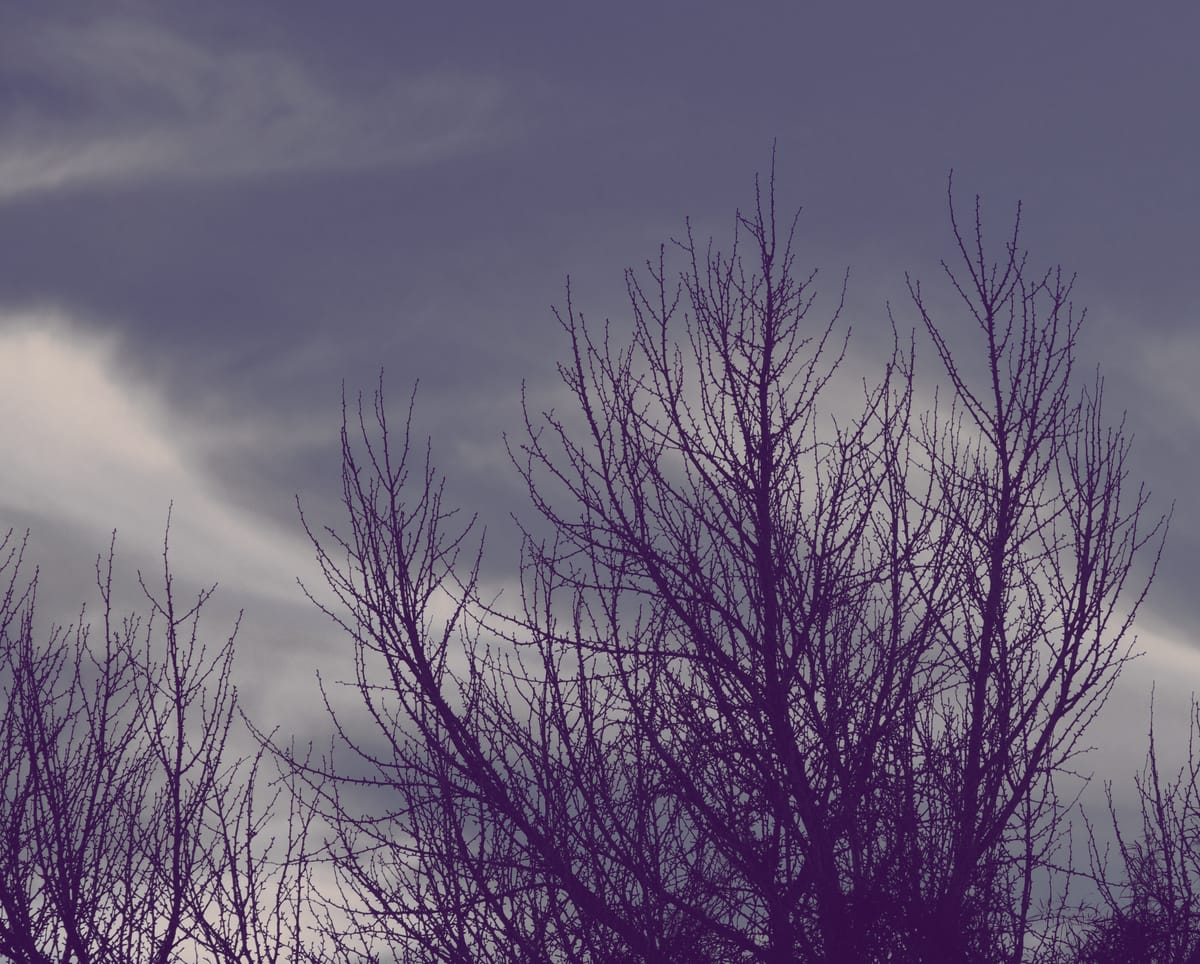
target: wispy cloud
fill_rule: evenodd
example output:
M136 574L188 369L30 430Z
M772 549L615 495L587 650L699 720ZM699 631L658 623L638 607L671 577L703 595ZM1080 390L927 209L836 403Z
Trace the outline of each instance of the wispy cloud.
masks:
M476 148L502 133L502 90L494 80L459 72L431 73L408 77L369 91L349 91L280 52L257 49L211 49L155 23L111 19L82 26L45 28L0 40L0 49L16 106L0 134L0 200L97 182L153 177L221 177L289 171L353 170L422 164Z

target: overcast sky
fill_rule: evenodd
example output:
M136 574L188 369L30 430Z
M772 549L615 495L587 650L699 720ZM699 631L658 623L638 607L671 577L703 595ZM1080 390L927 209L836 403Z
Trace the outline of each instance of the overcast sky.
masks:
M6 3L0 18L0 524L29 528L51 607L88 589L92 560L118 528L119 570L151 565L173 499L172 555L187 585L219 580L222 607L247 610L238 657L242 697L267 716L309 701L313 668L340 645L294 584L313 567L294 509L297 493L319 522L337 522L339 391L371 390L381 365L396 404L420 378L416 429L430 435L457 497L488 521L496 573L513 562L506 512L523 507L500 433L519 429L521 382L534 400L553 399L564 339L552 316L570 274L576 303L592 318L624 317L623 267L641 264L690 217L698 235L726 239L776 141L781 204L801 207L801 263L818 268L829 308L849 267L853 363L868 376L883 347L889 299L902 325L918 324L904 288L904 271L935 284L952 247L945 200L949 171L961 204L980 193L998 242L1019 199L1033 261L1078 272L1076 300L1090 307L1080 358L1108 375L1111 405L1135 430L1134 470L1176 514L1160 577L1139 626L1146 657L1131 671L1097 732L1096 771L1123 779L1142 754L1150 680L1173 726L1200 676L1199 508L1192 492L1200 469L1199 170L1197 7L1103 3L394 3L156 3Z

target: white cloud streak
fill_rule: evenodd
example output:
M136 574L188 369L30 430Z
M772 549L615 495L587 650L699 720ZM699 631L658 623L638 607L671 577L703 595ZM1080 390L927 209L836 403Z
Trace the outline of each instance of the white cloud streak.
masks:
M191 426L182 414L171 412L161 394L121 366L119 340L90 333L60 313L42 310L0 313L0 499L0 509L18 516L41 516L78 533L80 542L97 551L113 528L118 529L120 554L144 561L159 554L168 505L174 503L171 540L176 567L202 584L217 578L245 593L289 603L299 602L296 575L311 575L312 550L302 533L283 530L277 523L230 503L207 473L188 440L203 437L210 445L221 426ZM244 426L230 426L231 434L244 433Z
M297 61L274 51L243 49L211 50L158 25L131 21L100 21L84 27L58 27L0 41L0 51L10 71L20 70L33 89L50 89L82 107L70 114L39 109L33 96L21 102L0 133L0 201L90 184L146 178L215 178L287 172L357 170L421 165L480 147L502 133L500 85L489 79L458 72L423 74L363 93L342 91Z

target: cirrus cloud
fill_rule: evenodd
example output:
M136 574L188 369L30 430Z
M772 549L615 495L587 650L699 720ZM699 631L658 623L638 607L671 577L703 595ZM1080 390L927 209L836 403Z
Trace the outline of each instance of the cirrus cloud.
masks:
M43 27L33 32L16 31L0 42L0 53L14 106L0 136L0 200L99 183L150 178L207 178L303 171L328 171L417 166L478 148L504 134L503 91L495 80L460 71L432 72L400 79L367 91L349 92L291 57L267 49L210 49L159 24L127 20L100 20L87 25Z

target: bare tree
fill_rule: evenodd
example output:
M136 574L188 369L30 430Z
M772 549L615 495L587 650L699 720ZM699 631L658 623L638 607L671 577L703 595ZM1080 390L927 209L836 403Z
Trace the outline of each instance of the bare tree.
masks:
M1128 443L1121 429L1104 423L1101 378L1077 390L1072 380L1076 341L1084 317L1071 309L1071 286L1059 269L1033 274L1018 247L1016 227L998 264L985 257L977 199L973 235L965 239L956 222L953 229L966 270L962 275L946 270L986 345L984 377L974 384L926 307L918 285L909 287L955 393L947 422L927 421L920 436L939 514L938 546L951 562L941 597L931 599L938 626L937 668L943 690L916 719L917 745L939 756L940 783L926 791L925 864L936 869L928 881L929 947L971 932L963 917L990 886L1020 896L1016 908L1003 908L999 924L1009 959L1020 959L1037 872L1057 842L1064 814L1054 777L1070 770L1082 734L1106 698L1130 651L1129 629L1158 562L1165 517L1144 526L1145 490L1126 491ZM1147 548L1151 557L1145 581L1127 588L1136 557ZM978 874L997 870L1001 880L980 882Z
M1101 904L1080 942L1078 960L1101 963L1138 960L1152 961L1158 964L1200 964L1200 747L1200 704L1192 700L1187 759L1172 780L1160 774L1152 695L1148 749L1144 769L1133 779L1139 803L1140 825L1134 834L1120 824L1110 782L1106 789L1113 844L1102 848L1092 825L1088 824L1090 878L1099 888ZM1119 860L1114 871L1108 864L1113 847Z
M213 590L200 591L192 607L178 607L164 539L162 587L157 593L141 582L151 614L118 620L113 610L111 546L106 565L96 567L102 622L94 639L84 611L75 627L54 630L40 642L34 620L37 575L24 584L19 573L24 544L17 545L10 532L1 549L7 588L0 605L4 709L0 729L0 957L23 964L165 962L194 959L206 949L221 961L276 960L275 954L227 954L210 939L223 921L239 920L244 935L266 915L254 916L261 848L251 855L217 851L213 845L242 831L247 844L261 824L249 808L250 790L238 780L244 766L229 750L228 739L237 701L231 678L234 633L211 650L198 636L200 613ZM232 878L237 907L220 903Z
M978 211L971 236L951 222L965 269L947 271L970 325L942 326L917 283L910 290L953 397L918 414L915 341L897 335L878 383L863 383L854 416L823 414L847 344L837 319L812 325L813 277L795 273L794 225L777 225L773 178L738 227L728 256L687 236L676 245L684 266L672 281L665 246L643 276L627 274L633 332L627 341L587 324L570 297L559 319L571 346L560 371L575 411L526 414L528 437L511 451L541 522L526 532L518 607L485 593L472 521L457 522L428 453L411 449L411 416L393 438L382 395L344 415L341 452L348 530L309 531L333 598L318 603L354 641L357 709L326 696L338 734L326 758L295 763L330 828L344 950L422 961L730 961L1019 960L1052 955L1061 905L1043 897L1070 803L1058 785L1128 654L1127 630L1152 574L1164 522L1143 526L1144 492L1127 492L1127 440L1103 420L1099 379L1079 390L1072 372L1080 323L1060 271L1032 273L1013 233L996 264L986 256ZM974 325L973 345L958 348L959 329ZM1126 586L1143 554L1146 580Z

